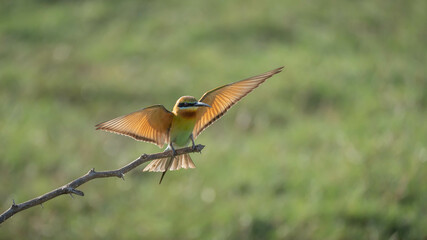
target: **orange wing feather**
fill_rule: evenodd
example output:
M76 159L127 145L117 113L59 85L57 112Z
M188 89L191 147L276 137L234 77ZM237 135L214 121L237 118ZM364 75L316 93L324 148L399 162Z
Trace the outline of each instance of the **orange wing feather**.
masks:
M271 71L233 83L219 87L208 92L203 95L199 101L206 103L212 106L212 108L198 108L198 120L193 131L194 138L196 138L201 132L218 119L228 111L232 106L258 86L265 81L265 80L282 71L283 67L281 67Z
M140 110L96 125L96 130L102 130L124 135L131 137L137 140L149 142L157 145L161 148L168 141L169 135L169 130L174 114L166 109L161 105L155 105Z

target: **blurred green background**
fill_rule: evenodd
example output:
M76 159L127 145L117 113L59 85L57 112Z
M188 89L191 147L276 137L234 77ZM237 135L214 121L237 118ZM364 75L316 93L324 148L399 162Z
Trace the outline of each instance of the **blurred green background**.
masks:
M6 210L14 200L20 203L49 191L82 175L90 169L107 170L119 168L142 154L162 151L155 146L121 136L94 130L94 124L155 104L163 104L170 110L178 97L188 95L199 97L207 90L285 65L285 70L263 84L199 137L196 142L207 145L202 154L192 154L198 168L168 173L162 184L158 186L159 174L141 172L142 167L127 174L125 181L113 178L89 182L79 188L87 194L84 198L64 196L17 214L0 226L0 239L331 239L427 239L427 13L427 2L422 0L404 1L286 1L280 0L246 1L20 1L0 2L0 211Z

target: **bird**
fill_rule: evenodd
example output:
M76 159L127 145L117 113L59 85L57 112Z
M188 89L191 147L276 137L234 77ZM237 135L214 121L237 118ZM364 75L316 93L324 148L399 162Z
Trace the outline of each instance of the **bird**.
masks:
M174 170L194 168L196 167L189 154L184 154L176 156L175 148L188 146L191 141L193 149L195 148L195 140L199 135L203 131L213 123L220 118L236 103L261 84L274 75L281 72L284 67L282 66L273 70L239 81L218 87L207 92L198 100L192 96L183 96L178 99L173 107L172 111L168 111L163 105L156 105L150 106L123 116L118 117L95 125L96 130L102 130L127 136L139 141L143 141L155 144L161 148L167 143L166 151L172 150L173 156L154 160L143 169L144 172L162 172L159 184L162 182L164 176L168 170Z

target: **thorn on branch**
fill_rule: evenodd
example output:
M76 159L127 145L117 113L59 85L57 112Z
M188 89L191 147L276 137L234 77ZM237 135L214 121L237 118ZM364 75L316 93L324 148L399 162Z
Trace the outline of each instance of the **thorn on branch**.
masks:
M66 190L73 198L72 193L80 196L84 196L84 193L82 191L69 187L67 188L66 189Z
M121 172L119 177L124 181L125 180L123 172L122 174Z
M13 201L11 208L13 209L18 207L18 204L17 206L14 199L12 199L12 203Z

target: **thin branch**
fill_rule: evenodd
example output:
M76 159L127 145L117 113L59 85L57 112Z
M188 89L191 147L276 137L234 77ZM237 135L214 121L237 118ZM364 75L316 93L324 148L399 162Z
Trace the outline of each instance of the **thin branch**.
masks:
M145 154L141 155L139 158L131 162L125 166L116 170L108 171L104 171L98 172L92 169L87 173L79 178L72 181L67 184L60 187L47 193L35 198L19 204L15 204L14 199L11 207L0 215L0 224L2 223L15 214L26 209L39 205L43 206L42 204L47 201L59 196L65 194L84 196L84 194L82 191L75 189L87 182L97 178L101 178L116 177L124 179L124 174L128 172L142 164L156 159L164 158L172 156L172 151L168 151L149 155ZM176 150L176 155L187 154L185 153L201 152L205 145L196 145L194 149L192 147L188 147Z

